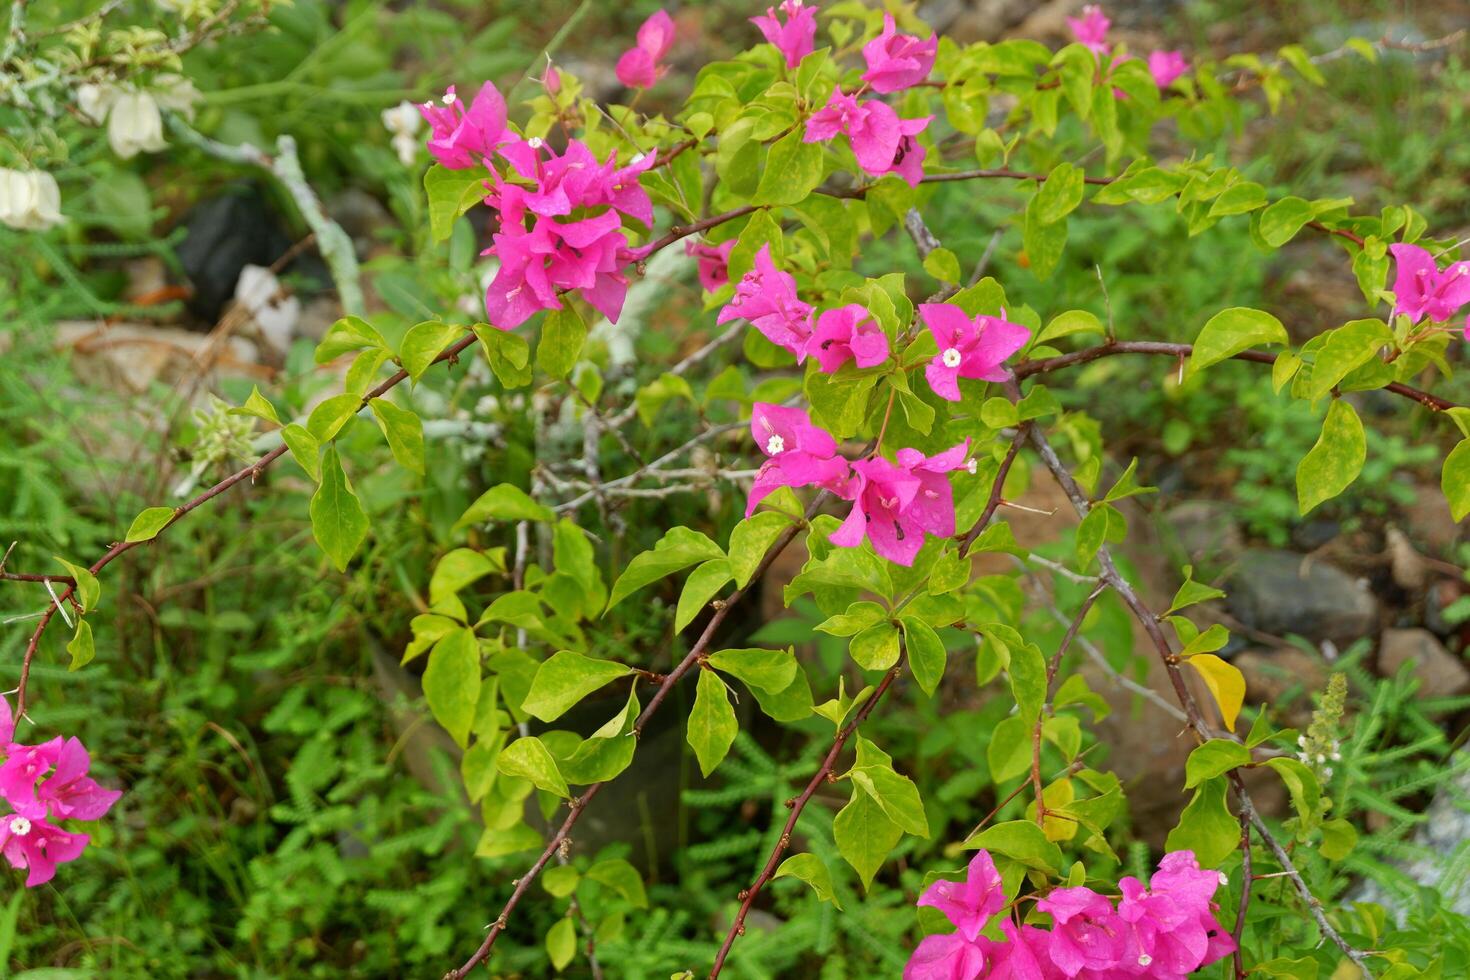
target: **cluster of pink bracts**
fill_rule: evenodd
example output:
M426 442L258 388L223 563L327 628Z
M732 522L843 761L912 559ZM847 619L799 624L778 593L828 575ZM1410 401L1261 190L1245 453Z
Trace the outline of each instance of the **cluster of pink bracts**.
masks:
M1447 322L1463 307L1470 302L1470 260L1453 263L1443 270L1439 270L1433 255L1419 245L1395 244L1388 247L1395 260L1396 276L1393 289L1395 297L1394 314L1407 316L1415 324L1423 319L1433 322ZM1470 339L1470 316L1466 317L1464 331L1466 339Z
M1111 48L1106 38L1112 22L1097 5L1087 5L1080 18L1066 18L1075 39L1093 52L1100 59L1111 54ZM1166 88L1189 70L1189 65L1182 52L1177 50L1162 50L1149 53L1146 62L1150 73L1159 90ZM1130 60L1125 55L1114 63Z
M28 870L26 885L33 888L52 880L58 864L78 859L90 840L88 834L67 832L51 822L65 819L94 820L101 818L122 794L118 791L104 789L87 775L91 760L79 739L57 737L35 747L14 742L14 721L8 701L0 697L0 753L5 759L0 765L0 798L11 808L11 813L0 815L0 851L13 868Z
M1147 886L1132 876L1122 878L1117 903L1087 887L1055 888L1036 902L1036 910L1051 917L1050 928L1018 924L1008 915L999 922L1000 941L981 933L1006 904L1001 878L989 854L981 849L970 862L964 881L937 880L927 888L916 904L939 909L956 928L955 932L930 935L918 945L905 969L903 980L1069 980L1130 980L1144 976L1156 980L1177 980L1234 952L1236 940L1218 923L1213 895L1227 880L1223 874L1200 868L1192 851L1166 853Z

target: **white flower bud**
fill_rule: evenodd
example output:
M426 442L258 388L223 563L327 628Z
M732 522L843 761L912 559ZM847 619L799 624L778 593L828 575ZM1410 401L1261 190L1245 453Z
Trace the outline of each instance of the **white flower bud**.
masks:
M403 132L393 135L391 142L394 150L401 164L406 167L412 166L417 159L420 143L417 137L411 133Z
M415 105L407 101L402 101L396 106L382 110L381 119L384 126L390 133L397 135L407 134L412 135L416 133L422 124L423 120L421 113Z
M126 92L119 95L110 112L108 130L108 139L113 150L120 158L130 159L139 152L156 152L165 148L167 144L163 136L161 114L157 103L150 94L139 92Z
M106 120L107 114L116 98L117 93L116 89L92 83L84 83L76 90L76 101L79 112L92 123L101 126Z
M59 188L53 176L46 172L37 170L21 171L0 168L0 223L22 231L43 231L61 222Z

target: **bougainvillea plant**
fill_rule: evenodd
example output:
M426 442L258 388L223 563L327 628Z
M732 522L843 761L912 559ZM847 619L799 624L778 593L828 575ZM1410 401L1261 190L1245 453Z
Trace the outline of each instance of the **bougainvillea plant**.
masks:
M717 771L740 730L731 692L745 691L779 725L830 725L828 750L740 902L709 975L722 972L762 891L774 878L796 877L833 903L835 876L854 873L865 889L902 838L932 832L919 788L860 728L892 698L929 699L967 657L982 682L1004 675L1015 709L989 735L990 776L1032 801L1027 817L982 824L947 849L952 871L930 871L917 906L908 978L1179 977L1223 959L1242 977L1273 941L1253 930L1262 876L1273 878L1269 922L1285 907L1300 920L1311 975L1421 976L1420 968L1381 935L1371 942L1304 880L1301 861L1340 858L1350 827L1330 817L1322 772L1292 756L1291 739L1260 716L1248 732L1236 730L1246 687L1239 669L1218 655L1229 634L1219 625L1200 631L1186 611L1219 593L1185 574L1168 608L1149 606L1112 556L1128 529L1124 499L1147 491L1128 470L1104 486L1101 446L1053 394L1071 368L1113 356L1156 357L1183 377L1235 359L1266 368L1278 394L1320 407L1321 435L1296 472L1303 513L1346 490L1363 468L1367 442L1353 392L1385 391L1428 416L1447 447L1442 486L1456 520L1470 509L1470 411L1420 387L1452 370L1445 351L1469 326L1470 270L1409 206L1353 215L1349 201L1281 197L1207 156L1161 162L1149 156L1156 123L1192 128L1235 118L1239 101L1263 90L1271 106L1322 75L1301 47L1215 64L1176 50L1137 56L1111 41L1106 13L1092 6L1070 23L1076 40L1055 51L1028 39L963 45L935 36L908 10L784 2L753 16L749 51L702 68L678 110L667 117L587 100L575 76L549 66L523 118L489 82L420 105L432 166L424 178L432 236L442 240L471 208L488 212L487 282L480 322L430 318L393 341L360 316L337 321L316 350L319 364L350 358L345 390L287 422L258 390L234 412L279 433L279 446L180 506L149 507L100 559L62 574L4 572L6 578L61 587L33 628L12 710L0 714L1 854L39 885L89 842L57 821L101 819L118 795L87 778L88 754L74 738L22 743L31 666L52 619L74 617L73 662L90 661L101 574L119 555L149 543L191 512L289 455L316 487L309 510L317 542L340 570L354 560L371 528L337 444L346 427L371 418L404 469L425 472L423 421L393 391L481 353L502 388L560 395L595 444L674 399L696 400L689 378L721 351L759 372L760 384L720 391L742 407L738 426L697 429L682 447L611 480L595 472L558 502L547 480L492 486L456 523L463 543L438 559L403 662L421 666L430 711L463 750L464 787L485 820L482 856L533 853L449 977L486 963L547 864L573 849L578 822L638 753L639 736L681 683L694 687L686 738L705 776ZM1211 315L1190 344L1134 339L1079 309L1041 323L1024 292L964 267L924 223L933 184L1003 182L1024 195L1012 217L1039 282L1059 266L1076 209L1168 204L1191 235L1234 220L1268 251L1304 234L1327 236L1362 291L1362 316L1297 345L1271 312L1235 307ZM1093 874L1125 805L1119 779L1083 758L1080 729L1096 702L1070 648L1102 595L1113 594L1136 619L1177 700L1141 705L1171 713L1194 744L1183 789L1193 794L1151 879ZM654 548L611 566L575 519L604 494L654 480L712 436L739 430L753 471L731 476L746 495L745 517L723 543L687 526L668 527ZM693 257L721 334L618 407L601 388L589 322L619 323L631 288L658 254L674 246ZM1043 651L973 569L982 551L1027 559L1003 519L1007 479L1025 453L1058 483L1080 519L1070 553L1044 566L1086 591L1059 646ZM814 602L866 681L859 691L816 691L792 649L718 649L719 627L778 556L801 541L807 557L783 597ZM674 631L701 626L662 675L606 656L600 622L625 599L667 576L683 576ZM663 86L676 22L662 11L645 22L615 73L632 90ZM796 824L816 791L831 782L851 794L830 828L843 868L801 849ZM854 271L866 242L908 235L933 283ZM2 218L20 229L47 225L56 194L31 176L6 172ZM608 684L628 687L623 707L588 737L548 727ZM1284 782L1295 812L1279 831L1258 814L1242 773L1249 768ZM580 953L569 919L546 937L558 970ZM599 873L631 901L643 901L642 884L626 861ZM1055 151L1061 129L1084 135L1093 150L1066 160ZM527 819L533 797L551 818L549 835ZM1376 46L1355 41L1345 50L1371 62ZM419 127L395 109L396 137Z

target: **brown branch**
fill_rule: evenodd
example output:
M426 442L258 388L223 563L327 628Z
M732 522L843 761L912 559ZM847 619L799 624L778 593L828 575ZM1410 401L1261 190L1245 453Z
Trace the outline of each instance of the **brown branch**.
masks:
M748 205L702 219L688 225L671 227L667 234L639 250L642 257L646 257L673 243L729 221L737 219L760 209L758 206Z
M1024 361L1014 366L1014 373L1018 380L1088 363L1105 357L1126 354L1145 354L1166 356L1177 359L1187 357L1193 352L1193 345L1189 344L1145 341L1113 341L1079 351L1038 360ZM1394 381L1382 389L1413 400L1433 411L1440 412L1461 406L1456 403L1417 388ZM1231 356L1235 359L1268 365L1275 364L1277 354L1253 350L1246 350Z
M75 586L75 581L71 576L43 574L0 572L0 580L10 581L42 583L48 582Z
M1002 502L1004 483L1027 437L1032 423L1028 420L1019 425L1010 447L1000 465L985 507L980 516L963 538L958 554L961 559L966 557L975 540L988 524Z
M589 785L581 796L570 802L568 815L549 841L540 856L527 872L517 879L513 891L479 947L462 966L445 973L445 980L459 980L487 958L495 942L506 928L509 917L552 856L570 839L569 835L590 802L607 783L600 782ZM680 679L703 657L719 627L731 610L749 590L804 527L805 523L792 525L775 541L745 587L738 589L719 606L695 644L676 667L666 675L655 693L634 723L634 735L638 736ZM827 496L824 491L814 499L807 512L808 519L815 515Z
M833 744L822 763L801 794L786 804L791 810L776 844L761 872L749 887L740 893L741 905L716 956L709 976L710 980L717 978L736 939L744 934L746 917L760 892L773 876L791 842L799 818L805 807L820 786L830 778L839 755L848 739L868 716L896 679L901 675L905 661L905 654L901 649L899 660L888 672L868 700L861 706L851 722L836 735Z
M1236 980L1245 980L1247 973L1244 967L1242 943L1250 898L1250 894L1253 883L1249 816L1247 810L1242 807L1239 814L1241 831L1242 879L1241 892L1233 934L1236 944L1234 956L1234 967Z

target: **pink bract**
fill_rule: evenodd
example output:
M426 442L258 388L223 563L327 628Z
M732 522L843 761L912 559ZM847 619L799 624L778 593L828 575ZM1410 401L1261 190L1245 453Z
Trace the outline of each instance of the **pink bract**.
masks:
M440 103L426 102L417 107L432 131L426 145L433 156L445 167L451 169L467 169L481 164L501 145L516 138L507 129L507 109L503 97L492 83L486 82L480 88L467 109L457 95L454 86L450 86Z
M973 856L968 865L965 879L961 881L937 880L928 887L918 900L917 905L933 907L944 913L962 937L973 942L988 922L1005 904L1001 878L988 851L980 850Z
M804 5L802 0L782 0L779 8L768 8L765 14L749 18L761 32L764 38L781 52L788 68L796 68L805 56L813 51L816 26L815 9ZM781 21L777 14L777 9L785 16L785 23Z
M985 958L981 947L958 933L946 933L926 936L912 954L902 974L902 980L976 980L985 968Z
M1067 18L1067 23L1076 41L1098 54L1105 54L1108 50L1106 36L1111 25L1111 21L1098 5L1088 5L1083 8L1083 15L1079 18Z
M32 819L17 814L0 817L0 852L15 869L27 869L26 887L34 887L44 884L53 878L58 864L74 860L80 856L90 839L88 835L69 833L40 819Z
M876 93L890 93L906 89L925 80L932 69L936 57L938 38L933 34L926 41L910 35L897 33L895 20L891 13L885 13L883 33L863 46L863 53L868 69L862 77Z
M687 240L685 244L686 254L697 258L697 274L702 287L705 291L713 293L729 283L728 259L738 241L734 238L718 245L710 245Z
M806 353L818 361L823 372L833 373L849 360L853 360L859 368L873 367L887 361L889 354L889 341L882 329L872 318L865 307L858 304L848 304L841 307L821 312L806 346Z
M959 401L958 378L992 381L1005 381L1011 373L1003 367L1004 361L1024 347L1031 335L1030 329L1000 317L984 316L971 317L955 304L920 304L920 314L940 351L926 367L926 378L934 392L949 401Z
M1147 60L1147 65L1155 83L1162 90L1188 71L1189 65L1182 52L1177 50L1155 51L1150 53Z
M659 10L649 17L640 27L637 34L637 44L620 57L615 70L616 76L623 85L633 88L650 88L667 72L667 67L659 64L673 42L675 28L670 16L665 10Z
M753 268L736 285L734 298L718 313L717 322L722 324L732 319L742 318L748 320L770 341L794 354L798 363L804 361L811 332L810 319L811 307L798 298L794 277L776 268L770 254L769 244L764 244L756 254Z
M854 506L847 519L830 538L831 543L846 547L857 547L866 536L877 554L900 565L911 566L925 540L925 532L943 536L954 534L953 492L944 474L963 466L969 440L929 459L913 448L899 451L897 463L878 457L852 463L857 482L853 489ZM972 886L979 890L984 877ZM955 922L965 931L970 926ZM975 872L983 875L983 867Z
M1432 254L1422 247L1408 244L1395 244L1388 247L1396 262L1396 273L1393 289L1395 296L1394 314L1403 314L1416 322L1425 317L1434 322L1449 321L1461 307L1470 302L1470 261L1459 261L1440 271Z
M837 444L830 434L815 425L804 410L794 407L783 407L766 403L756 403L752 410L751 435L768 460L760 468L747 503L746 516L753 514L760 501L780 487L820 486L842 496L847 492L849 481L849 462L837 453Z

